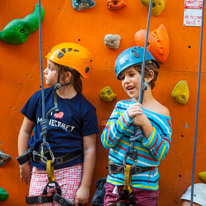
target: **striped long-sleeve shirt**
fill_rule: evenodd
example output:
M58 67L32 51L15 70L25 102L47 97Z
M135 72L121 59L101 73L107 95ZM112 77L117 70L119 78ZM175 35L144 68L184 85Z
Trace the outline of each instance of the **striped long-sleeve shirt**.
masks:
M153 131L148 139L144 136L136 141L134 145L138 152L138 158L137 166L146 167L152 167L156 168L151 172L151 170L146 172L133 175L131 179L131 184L133 187L152 190L158 190L159 186L158 183L159 177L159 173L157 167L162 159L164 159L169 150L169 148L171 141L172 128L171 127L171 117L163 115L150 111L146 109L142 108L144 113L150 121L153 127ZM130 105L136 102L133 99L118 101L108 121L106 126L101 135L101 139L102 143L105 148L110 149L109 154L109 160L122 165L127 149L131 142L129 139L134 132L134 128L133 121L128 115L127 109ZM107 180L110 183L114 185L124 185L124 174L113 173L108 175ZM127 163L133 165L134 161L129 157L127 159Z

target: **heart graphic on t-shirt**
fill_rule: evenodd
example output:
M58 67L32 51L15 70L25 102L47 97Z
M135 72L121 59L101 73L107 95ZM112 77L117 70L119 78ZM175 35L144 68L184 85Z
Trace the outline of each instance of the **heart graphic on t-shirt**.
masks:
M54 116L54 118L58 119L62 119L64 114L63 112L58 112L60 113L55 113Z

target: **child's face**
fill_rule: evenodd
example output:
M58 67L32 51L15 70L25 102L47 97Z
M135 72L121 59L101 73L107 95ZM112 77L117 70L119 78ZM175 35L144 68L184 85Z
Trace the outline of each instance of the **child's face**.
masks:
M134 67L129 67L129 68L125 70L120 74L120 78L122 85L123 88L128 95L132 98L137 98L139 94L139 88L140 84L141 76L137 70L136 71Z
M44 75L46 83L49 86L55 86L55 85L57 82L57 78L58 74L57 69L58 71L57 65L53 62L47 59L47 67L44 71Z

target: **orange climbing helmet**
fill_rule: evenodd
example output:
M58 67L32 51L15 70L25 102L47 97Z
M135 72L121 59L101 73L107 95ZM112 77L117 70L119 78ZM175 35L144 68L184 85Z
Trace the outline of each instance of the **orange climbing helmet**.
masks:
M90 52L84 47L78 44L74 43L62 43L53 47L47 55L46 58L60 65L66 66L71 68L79 72L83 77L88 78L92 67L92 56Z

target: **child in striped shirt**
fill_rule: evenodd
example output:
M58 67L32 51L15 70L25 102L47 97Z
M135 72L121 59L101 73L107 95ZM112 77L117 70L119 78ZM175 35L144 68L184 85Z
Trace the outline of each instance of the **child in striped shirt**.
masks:
M152 89L154 88L158 73L159 64L149 51L146 51L144 81L149 84L147 88L144 92L142 104L137 103L140 89L141 73L141 66L143 59L144 48L135 46L127 49L120 54L116 60L115 65L115 70L117 78L121 81L123 89L130 98L126 100L122 100L117 103L108 121L106 126L101 135L101 140L104 147L109 150L109 174L107 177L107 182L105 188L104 206L113 205L126 205L126 204L142 206L158 206L159 187L158 183L159 177L159 173L157 168L168 152L170 147L172 130L171 125L171 120L169 110L155 99L152 94ZM136 156L129 155L125 160L125 156L131 143L130 137L134 134L135 129L135 125L140 126L142 135L135 141L134 146L137 152ZM128 190L129 190L129 195L125 195L125 170L126 165L131 165Z

